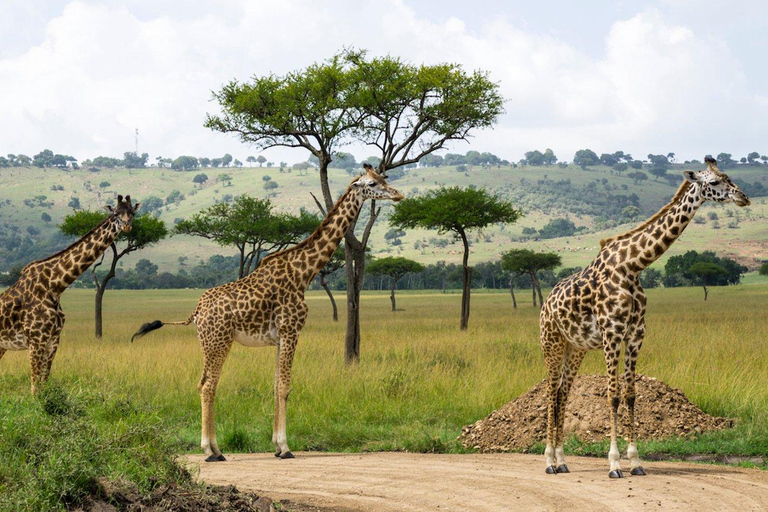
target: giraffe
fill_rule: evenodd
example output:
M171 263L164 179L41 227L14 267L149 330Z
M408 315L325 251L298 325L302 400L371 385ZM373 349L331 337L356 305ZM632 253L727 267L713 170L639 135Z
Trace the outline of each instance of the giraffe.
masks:
M9 350L21 350L28 349L31 368L31 391L36 393L49 376L52 363L56 353L65 319L59 300L63 292L110 246L120 233L130 231L132 220L141 203L132 206L130 196L119 195L116 207L104 206L111 214L80 239L65 249L47 258L30 263L24 267L18 280L0 296L0 358Z
M683 182L669 204L639 226L623 234L602 240L600 252L586 268L558 282L546 299L540 314L540 342L548 373L547 442L545 451L546 473L569 473L564 457L563 440L564 411L571 385L587 350L602 348L609 378L608 393L611 428L611 442L608 456L610 465L609 478L622 478L617 441L618 408L620 404L618 366L622 344L624 344L624 399L629 417L628 447L627 452L632 475L645 475L636 447L634 418L636 361L645 335L646 297L639 281L641 271L661 256L682 233L699 207L706 201L732 202L741 207L750 205L749 198L717 167L715 159L706 157L707 168L700 171L685 171Z
M293 247L265 257L254 272L238 280L208 290L202 295L190 317L186 321L164 323L159 320L143 325L132 339L139 337L164 325L182 325L195 324L203 353L203 371L198 387L201 399L202 419L201 447L210 462L226 460L217 444L214 425L214 401L216 389L224 362L234 341L249 347L277 346L274 386L275 403L272 441L276 448L275 456L283 459L294 458L287 444L286 427L286 406L290 388L292 363L300 332L306 320L308 308L304 299L304 291L331 257L348 229L353 223L366 199L400 201L402 194L387 184L384 178L366 164L366 173L354 179L317 229L305 240Z

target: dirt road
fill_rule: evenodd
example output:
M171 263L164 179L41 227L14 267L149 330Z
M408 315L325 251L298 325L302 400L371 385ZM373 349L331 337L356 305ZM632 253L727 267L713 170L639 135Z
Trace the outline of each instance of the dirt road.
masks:
M416 511L590 510L659 510L737 510L741 511L768 510L768 472L730 467L684 463L646 462L647 476L612 480L608 478L607 460L572 457L568 459L571 474L545 475L542 456L515 454L436 455L400 453L341 454L319 453L297 453L295 459L279 460L268 454L228 454L228 462L202 463L202 456L188 456L191 463L200 465L200 478L212 484L233 484L242 490L254 491L277 500L286 499L341 511L367 512Z

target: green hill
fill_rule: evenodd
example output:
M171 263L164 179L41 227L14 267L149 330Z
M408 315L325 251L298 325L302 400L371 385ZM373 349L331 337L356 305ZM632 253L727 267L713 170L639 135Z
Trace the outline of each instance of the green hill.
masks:
M582 266L594 257L601 238L625 231L652 214L670 199L682 181L679 177L683 168L697 169L703 166L675 165L668 173L676 177L669 181L652 177L636 185L627 171L620 176L604 165L583 169L574 165L476 168L461 173L454 167L406 169L402 177L390 181L407 196L445 185L484 187L512 201L525 215L516 225L496 226L472 235L473 262L497 259L500 252L519 247L560 252L566 266ZM263 177L268 174L279 186L270 192L274 203L280 210L296 212L302 207L313 212L317 210L310 193L320 197L319 178L312 168L302 175L297 171L280 173L278 168L209 168L180 173L166 168L128 169L105 169L100 171L23 168L0 169L0 235L7 237L5 250L15 243L33 247L57 234L59 222L71 211L74 197L82 208L96 209L119 193L158 207L156 212L169 226L216 202L244 193L257 197L267 197ZM705 205L693 223L664 258L690 250L714 250L720 255L735 258L752 269L768 257L768 199L756 196L751 207L741 209L731 205ZM402 255L428 264L442 260L459 263L460 247L447 236L416 230L406 233L396 246L386 240L388 204L382 204L383 213L372 234L370 245L373 255ZM180 257L187 256L186 265L194 265L214 254L234 255L232 248L223 248L202 239L184 236L173 236L140 254L159 265L161 271L177 271ZM561 238L541 239L522 231L539 230L554 218L567 218L581 229L578 234ZM768 167L743 165L726 171L732 178L768 186ZM330 169L331 190L338 195L350 181L350 174L340 169ZM627 205L636 205L641 213L630 219L622 213ZM202 185L193 184L193 177L204 172L210 179ZM134 256L123 263L131 268L140 257ZM230 175L231 183L216 180L221 175ZM47 223L43 221L44 213L52 219Z

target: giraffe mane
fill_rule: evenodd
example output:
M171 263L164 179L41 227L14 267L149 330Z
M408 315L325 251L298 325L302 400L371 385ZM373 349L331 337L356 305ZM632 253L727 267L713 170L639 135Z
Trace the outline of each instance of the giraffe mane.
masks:
M622 234L603 239L599 242L601 248L612 242L625 239L643 230L651 224L667 213L688 190L692 185L689 181L685 180L680 186L670 202L659 210L658 212L638 226L631 230Z
M53 259L59 257L71 249L72 247L85 238L90 235L98 229L102 227L105 223L109 221L112 215L107 215L107 217L100 222L93 228L84 235L79 238L71 244L65 248L56 253L44 258L30 262L21 269L21 274L23 274L32 266L36 264L42 263Z
M272 259L284 254L307 246L316 241L319 232L328 225L333 214L337 212L341 205L351 192L352 190L351 184L355 182L360 177L356 177L352 181L342 196L338 199L316 230L305 239L293 246L278 252L270 254L264 257L259 264L259 266Z

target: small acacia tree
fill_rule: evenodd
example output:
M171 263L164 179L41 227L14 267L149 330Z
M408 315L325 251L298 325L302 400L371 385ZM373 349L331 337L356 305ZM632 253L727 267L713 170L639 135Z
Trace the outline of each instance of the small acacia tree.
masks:
M463 283L461 317L460 325L462 330L467 329L470 307L471 269L468 264L469 252L469 242L466 231L483 228L493 224L504 223L514 223L522 214L510 204L483 189L452 187L429 191L421 197L405 199L396 204L390 220L390 225L404 229L412 229L417 227L429 229L437 229L440 234L451 232L456 238L461 240L464 248L462 265L463 275Z
M766 276L768 277L768 262L764 263L763 263L759 270L759 275Z
M408 273L415 273L424 271L425 267L421 264L413 260L402 257L385 257L374 261L368 265L368 272L373 275L385 275L390 277L391 293L390 298L393 313L396 311L396 303L395 292L397 282Z
M704 291L704 299L706 302L708 295L708 287L714 284L716 277L727 275L727 270L722 266L712 262L704 261L698 261L689 268L688 273L696 278L702 286Z
M561 265L561 257L554 253L537 253L527 249L513 249L502 254L502 260L501 265L503 270L510 272L511 276L510 281L510 290L512 295L514 308L517 308L513 288L513 281L514 277L526 274L529 276L531 282L533 307L537 307L537 293L540 307L543 303L543 296L541 290L541 285L537 275L538 272L544 270L551 270Z
M92 265L91 270L94 283L96 288L95 305L95 336L101 339L103 329L102 312L103 296L110 280L114 277L117 264L120 259L128 254L152 245L165 238L168 232L164 222L151 215L141 215L133 218L131 232L122 232L110 246L112 258L108 271L102 275L97 274L97 270L103 263L106 252L98 262ZM64 234L81 237L99 224L105 217L104 213L82 210L65 217L60 229Z
M239 277L245 276L258 266L259 262L266 254L284 249L291 244L297 243L314 231L320 224L318 217L302 210L298 216L280 213L273 213L273 205L269 199L256 199L246 195L240 195L231 203L218 203L196 214L192 218L179 222L175 228L175 233L199 236L212 240L221 246L236 246L239 253Z

